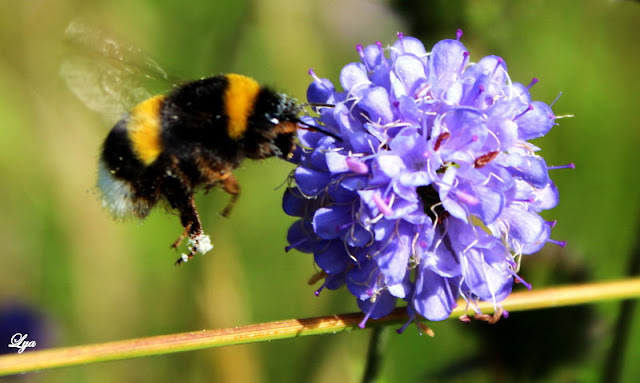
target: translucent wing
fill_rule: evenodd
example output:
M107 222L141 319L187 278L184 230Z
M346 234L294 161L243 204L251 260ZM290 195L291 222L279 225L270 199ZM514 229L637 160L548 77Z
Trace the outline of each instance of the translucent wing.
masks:
M139 48L108 36L105 32L90 27L86 24L77 20L70 23L65 32L65 40L70 49L60 68L60 74L69 88L88 108L101 113L110 119L117 120L133 106L157 93L165 91L178 81L170 76L152 59Z

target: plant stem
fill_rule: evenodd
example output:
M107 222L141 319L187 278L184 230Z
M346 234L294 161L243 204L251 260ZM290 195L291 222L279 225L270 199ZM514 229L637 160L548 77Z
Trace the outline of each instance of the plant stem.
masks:
M198 331L118 341L100 344L70 347L28 352L0 357L0 376L45 369L72 366L105 361L116 360L240 344L260 342L313 335L359 330L358 324L365 318L361 312L313 318L285 320L224 329ZM640 297L640 278L553 288L534 291L512 293L501 305L505 310L518 311L592 303L600 301L634 298ZM405 308L398 308L387 317L367 321L367 328L403 323L407 320ZM487 315L495 311L492 302L479 302L477 308ZM458 317L467 311L466 303L461 301L450 317Z
M371 383L375 382L381 370L382 365L383 351L387 343L389 326L375 326L372 331L368 349L366 363L362 381L362 383Z
M610 347L603 371L601 382L608 383L615 383L620 382L622 374L623 365L628 342L630 336L631 326L634 322L634 316L637 300L627 299L621 302L620 309L616 323L613 331L614 339ZM640 275L640 237L636 237L636 242L634 248L631 253L627 271L628 276L632 277Z

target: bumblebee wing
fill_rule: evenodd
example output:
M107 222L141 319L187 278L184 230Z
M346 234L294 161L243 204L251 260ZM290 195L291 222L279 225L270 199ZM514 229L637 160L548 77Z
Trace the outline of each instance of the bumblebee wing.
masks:
M167 91L176 79L171 77L152 59L139 48L133 45L118 41L100 30L89 26L81 21L77 20L70 23L65 32L65 41L69 50L60 67L60 74L68 87L88 108L101 113L110 119L118 119L133 106L157 93Z

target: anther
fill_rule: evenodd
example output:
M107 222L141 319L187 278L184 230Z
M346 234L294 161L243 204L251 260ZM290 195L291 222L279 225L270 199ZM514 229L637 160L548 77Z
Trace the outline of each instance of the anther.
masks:
M477 158L474 162L474 167L477 168L482 168L494 159L496 158L496 156L500 153L497 151L493 151L488 153Z
M367 174L369 170L367 164L353 157L347 157L346 162L348 169L357 174Z
M438 151L444 141L448 139L450 137L450 133L446 132L445 132L441 134L440 134L436 140L435 144L434 145L434 151Z
M389 216L393 214L393 211L388 204L384 201L382 199L378 194L374 194L373 197L374 202L380 211L384 216Z

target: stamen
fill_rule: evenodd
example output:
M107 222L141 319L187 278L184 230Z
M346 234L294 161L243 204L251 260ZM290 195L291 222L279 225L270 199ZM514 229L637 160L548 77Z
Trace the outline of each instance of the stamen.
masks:
M564 93L560 92L559 93L555 99L551 102L549 106L551 107L555 106L554 105L559 99L563 94Z
M547 239L547 242L549 242L561 247L565 247L567 243L567 241L560 241L551 239Z
M517 284L518 283L519 283L523 285L529 290L533 289L532 288L532 285L526 281L516 273L514 271L514 274L513 274Z
M318 77L313 68L310 68L308 72L309 75L313 78L314 82L318 83L319 85L327 91L330 92L334 91L333 90L327 87L323 81Z
M336 228L336 233L337 233L351 226L352 226L358 222L356 221L352 221L338 226Z
M400 334L401 334L405 331L409 324L410 324L416 319L413 317L412 316L409 320L404 323L402 327L396 330L397 333Z
M314 80L314 81L322 83L320 78L317 75L314 70L314 68L310 68L308 72L308 73Z
M384 51L382 44L380 41L376 41L375 43L376 45L379 49L381 57L381 61L382 61L386 68L389 68L389 64L385 58Z
M461 40L459 39L463 36L463 32L462 29L457 29L456 34L456 40L459 41Z
M468 57L470 56L470 53L468 51L464 51L466 52L463 52L463 60L461 65L459 69L459 73L462 73L464 70L466 66Z
M305 237L299 241L291 244L290 245L285 247L285 252L289 252L291 250L304 243L310 239L310 237L306 236L308 237Z
M317 297L319 296L322 291L326 286L328 282L325 278L325 281L318 289L314 291L314 295Z
M362 45L361 44L357 44L356 47L356 49L360 57L362 62L365 66L365 67L370 73L371 69L368 65L367 60L365 60L364 51L364 49Z
M515 117L514 116L513 121L517 120L518 119L526 113L534 109L532 104L529 104L528 108L519 114Z
M495 75L497 71L501 66L504 62L504 60L500 57L498 57L497 60L496 65L492 73L492 77L495 76Z
M550 170L563 169L575 169L575 165L574 163L571 163L564 165L550 166L546 167Z
M366 325L366 323L370 317L377 303L377 302L373 300L375 297L375 295L372 295L372 300L373 304L371 306L369 310L365 315L365 316L358 326L362 329L364 329Z
M534 85L540 81L538 79L534 77L531 81L526 88L528 90L530 90L532 87Z
M427 82L427 83L422 84L416 91L414 97L417 100L425 99L429 96L429 92L431 88L431 84Z

